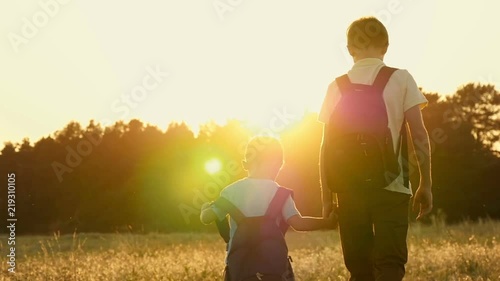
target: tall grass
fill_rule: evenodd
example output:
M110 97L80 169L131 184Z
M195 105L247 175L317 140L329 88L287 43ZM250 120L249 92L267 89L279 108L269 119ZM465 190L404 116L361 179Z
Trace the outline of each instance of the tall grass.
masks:
M200 233L194 234L106 234L84 233L69 235L60 235L56 233L52 236L22 236L17 238L17 265L15 274L8 273L5 255L7 247L5 236L0 237L0 247L2 259L0 280L172 280L219 280L223 268L225 251L224 242L215 234ZM500 230L500 222L489 220L480 221L475 223L467 222L457 225L447 226L442 218L435 217L432 226L417 224L411 224L408 240L409 252L406 280L500 280L500 247L497 241ZM314 280L346 280L349 276L343 264L338 234L335 230L310 233L288 233L287 238L297 279L301 281Z

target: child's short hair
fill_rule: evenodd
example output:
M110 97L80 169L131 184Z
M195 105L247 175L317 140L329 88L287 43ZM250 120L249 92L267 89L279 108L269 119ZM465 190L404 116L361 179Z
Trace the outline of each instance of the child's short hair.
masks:
M272 161L283 161L283 148L281 142L277 138L264 136L256 136L251 139L247 145L245 153L245 161L249 164L259 164L268 163Z
M347 41L348 46L357 47L355 48L364 49L370 46L380 48L389 46L389 42L388 33L385 27L377 18L373 17L363 17L351 23L347 31Z

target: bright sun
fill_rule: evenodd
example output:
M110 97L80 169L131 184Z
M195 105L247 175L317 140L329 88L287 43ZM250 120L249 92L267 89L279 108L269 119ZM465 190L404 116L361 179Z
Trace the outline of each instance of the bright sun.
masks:
M219 160L214 158L210 160L205 163L205 170L210 174L214 174L220 171L221 167L222 166L220 161Z

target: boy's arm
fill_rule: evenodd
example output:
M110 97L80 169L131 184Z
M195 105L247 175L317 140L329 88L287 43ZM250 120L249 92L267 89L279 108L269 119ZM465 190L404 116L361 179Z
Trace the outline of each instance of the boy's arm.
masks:
M322 208L322 212L323 218L327 218L329 215L334 210L333 195L326 182L326 174L324 170L324 145L327 138L327 124L324 124L323 131L323 137L320 150L320 163L319 167L320 171L320 182L321 190Z
M201 210L200 217L200 221L204 224L209 224L213 222L218 218L216 213L215 213L211 207L211 203L207 202L202 205Z
M414 196L413 209L415 211L420 208L417 220L430 213L432 209L432 193L431 186L432 188L431 169L431 152L428 133L423 122L420 105L415 105L406 111L405 115L410 131L415 150L420 176L420 184Z
M329 217L325 218L313 217L303 217L299 214L293 216L288 219L287 222L294 230L299 231L308 231L329 228L334 228L337 223L337 219L336 215L332 212Z

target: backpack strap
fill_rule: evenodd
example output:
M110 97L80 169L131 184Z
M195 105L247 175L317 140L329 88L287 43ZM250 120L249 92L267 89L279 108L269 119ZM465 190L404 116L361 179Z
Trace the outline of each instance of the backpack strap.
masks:
M279 187L270 203L266 212L265 216L269 218L276 218L281 214L283 206L288 197L288 196L293 194L293 191L289 189L283 187Z
M402 126L400 136L400 141L398 144L398 151L402 158L402 162L403 183L406 188L409 188L409 183L408 150L407 131L406 126L406 120L404 120ZM376 88L378 93L382 94L390 78L395 71L399 69L395 68L385 66L384 65L379 71L372 86Z
M399 69L395 68L385 66L384 65L379 71L374 81L374 82L371 86L376 88L382 94L385 87L390 78L395 71ZM335 79L341 93L342 94L350 92L354 88L369 86L370 85L356 84L352 84L347 74L343 75Z
M351 92L350 91L352 87L352 84L347 74L345 74L335 79L336 83L339 88L341 95L342 95L345 93Z
M226 217L222 220L216 220L216 226L219 233L219 234L225 242L226 244L229 243L230 239L230 230L229 221L227 217Z
M401 156L402 160L403 183L406 188L409 188L409 168L408 141L407 139L408 137L406 125L406 119L404 119L401 127L398 145L397 148L398 157Z
M385 87L393 73L398 69L390 67L384 66L379 70L379 71L372 85L372 87L376 88L380 94L382 94Z
M212 204L221 209L229 213L230 216L238 223L244 216L239 209L238 209L228 200L220 196L216 201L212 203ZM228 244L230 240L230 230L229 221L227 217L222 220L216 220L216 225L220 236L222 237L226 244ZM225 246L228 247L228 245Z
M237 207L224 197L219 197L214 203L215 206L229 213L230 217L235 220L237 224L246 217L243 214Z

